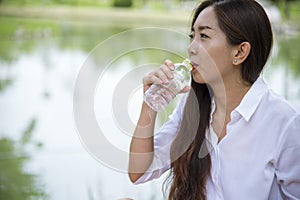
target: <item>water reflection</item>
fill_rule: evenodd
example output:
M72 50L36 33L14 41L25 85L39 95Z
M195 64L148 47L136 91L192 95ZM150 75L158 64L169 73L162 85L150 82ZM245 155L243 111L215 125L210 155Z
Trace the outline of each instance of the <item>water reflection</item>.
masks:
M163 199L161 191L162 179L140 186L134 186L130 183L126 174L117 172L101 165L88 154L81 144L74 125L72 105L74 87L76 78L81 67L90 52L97 44L115 34L131 27L125 27L73 24L63 23L41 24L34 22L20 26L20 22L12 21L13 30L7 34L0 28L1 39L0 54L0 108L1 158L1 176L0 195L5 195L4 191L9 185L5 180L15 183L21 182L16 189L23 190L22 184L26 184L29 188L30 194L43 198L48 194L50 199L116 199L127 196L136 199ZM121 149L128 149L130 137L119 130L112 118L111 110L104 110L111 107L111 101L116 85L126 75L139 66L145 63L162 63L166 57L179 61L178 55L154 50L148 49L141 51L134 51L118 58L104 75L102 80L105 85L95 98L96 102L95 109L98 119L98 123L104 124L109 134L105 136L116 146ZM300 106L300 58L298 54L300 35L290 38L276 37L275 50L273 56L264 72L264 76L273 89L283 95L294 103ZM115 50L121 45L129 45L138 40L141 44L146 40L166 41L171 45L179 45L181 49L187 42L179 40L162 34L158 35L154 32L150 32L142 38L133 35L125 40L126 44L114 43L100 56L94 56L95 68L91 69L91 73L98 73L101 68L101 58L114 56ZM128 104L130 120L135 123L138 115L141 98L141 89L137 89L132 94ZM35 144L25 151L19 146L31 144L32 141L39 141L43 144L42 148L37 148ZM161 123L165 120L176 104L172 104L168 112L160 117ZM141 74L131 74L132 81L136 83L140 82ZM21 158L14 152L29 153L30 159ZM27 136L18 133L28 125ZM37 33L32 32L32 26L39 27ZM0 196L0 199L13 199L6 196ZM7 190L7 195L15 194L11 190ZM84 87L82 93L78 95L79 100L84 93ZM35 181L35 175L39 177L39 182ZM10 155L11 160L4 157ZM28 134L34 131L34 135ZM39 187L39 183L45 187Z
M13 200L22 199L46 199L47 197L43 187L41 187L41 182L38 178L35 171L33 172L25 167L28 162L30 162L31 156L29 152L33 150L38 150L42 145L41 143L32 141L32 135L36 126L36 121L34 118L29 124L26 130L22 134L21 138L19 140L15 141L7 137L0 138L0 199L9 199Z

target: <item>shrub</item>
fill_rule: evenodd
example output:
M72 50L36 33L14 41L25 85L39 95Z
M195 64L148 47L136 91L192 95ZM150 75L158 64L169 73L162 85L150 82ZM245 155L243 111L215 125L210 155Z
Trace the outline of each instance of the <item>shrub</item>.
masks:
M132 5L132 0L114 0L113 2L113 6L116 7L131 7Z

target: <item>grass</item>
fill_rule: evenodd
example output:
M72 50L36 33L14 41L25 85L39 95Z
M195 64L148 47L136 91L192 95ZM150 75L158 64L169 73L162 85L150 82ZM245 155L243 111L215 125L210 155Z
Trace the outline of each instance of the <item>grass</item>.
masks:
M83 7L55 6L49 6L45 7L39 6L25 6L21 7L17 6L0 6L0 16L8 18L19 18L39 20L58 21L63 21L72 23L85 22L83 23L112 24L110 23L124 24L132 26L147 26L182 27L186 27L189 23L190 17L190 13L184 12L158 12L160 11L153 12L149 12L142 9L101 8Z
M163 9L163 4L156 1L147 1L150 6L151 7L143 8L142 1L134 0L134 7L129 9L119 8L111 8L111 0L100 0L96 1L88 0L59 0L62 2L74 2L76 1L79 6L75 6L70 4L58 5L50 4L46 5L47 0L42 1L32 0L23 0L25 5L21 6L20 1L12 0L1 0L5 4L0 6L0 34L9 35L18 27L24 23L28 24L25 29L29 31L32 29L42 28L51 26L51 30L55 30L55 26L57 26L57 22L62 23L78 23L95 25L116 24L126 27L156 26L169 28L178 27L188 27L191 19L191 12L177 10L173 11L171 10L167 11ZM300 1L290 2L290 19L286 22L293 25L300 31ZM89 5L97 5L96 7L92 7ZM44 1L44 5L40 4Z
M4 0L0 0L0 2L2 1L2 5L7 6L62 6L81 7L90 7L105 8L109 8L113 7L113 0ZM176 0L171 0L171 5L161 2L163 1L157 0L133 0L132 3L132 8L135 9L140 9L144 7L145 7L156 10L163 11L167 9L171 6L178 6L179 4L180 3Z
M54 32L57 28L57 23L49 21L41 20L37 20L29 18L27 18L13 17L15 18L2 16L0 18L0 35L2 39L1 40L6 39L14 39L11 37L14 37L16 33L17 30L21 30L22 29L24 35L27 35L32 33L38 30L48 29L50 28Z
M2 0L2 4L6 6L55 6L60 5L77 6L81 6L86 7L90 6L95 7L95 6L100 7L110 7L112 4L110 0Z

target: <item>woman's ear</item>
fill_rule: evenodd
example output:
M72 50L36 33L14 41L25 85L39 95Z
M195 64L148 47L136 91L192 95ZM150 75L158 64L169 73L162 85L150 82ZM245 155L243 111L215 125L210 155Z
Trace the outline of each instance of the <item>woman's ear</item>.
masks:
M251 49L251 46L249 42L242 42L241 44L237 45L234 51L233 61L233 65L239 65L243 63L245 61L249 54Z

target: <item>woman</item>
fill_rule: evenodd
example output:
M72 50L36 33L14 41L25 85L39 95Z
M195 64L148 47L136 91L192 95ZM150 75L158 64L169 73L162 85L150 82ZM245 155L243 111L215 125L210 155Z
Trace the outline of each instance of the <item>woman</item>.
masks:
M169 184L169 199L178 200L185 199L206 199L210 200L221 199L229 200L300 199L300 112L283 99L272 92L266 85L260 76L262 70L270 54L273 38L270 22L263 8L255 0L207 0L200 4L194 14L191 30L191 42L188 48L189 57L193 66L191 90L187 93L168 121L157 134L153 135L156 113L143 103L139 120L131 142L129 168L129 174L131 181L137 184L157 178L170 168ZM144 93L151 85L167 82L172 78L173 63L168 60L160 68L143 78ZM185 87L182 92L186 92L191 88Z

